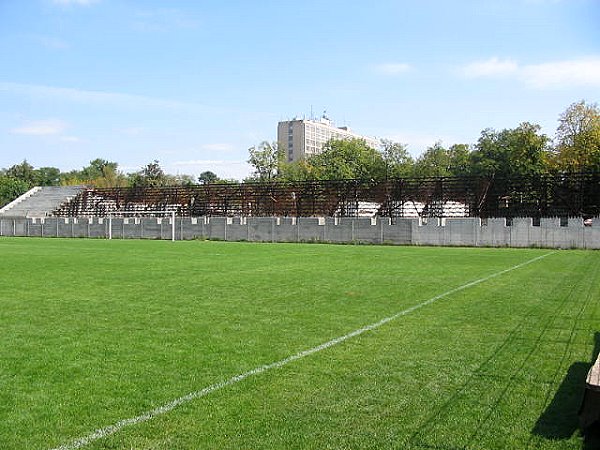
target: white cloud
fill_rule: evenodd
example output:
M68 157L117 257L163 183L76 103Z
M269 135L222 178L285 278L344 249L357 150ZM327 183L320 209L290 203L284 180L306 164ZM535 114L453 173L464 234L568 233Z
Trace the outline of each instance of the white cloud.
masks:
M214 143L212 144L205 144L201 146L202 150L204 150L214 152L229 152L234 150L234 146L232 144L226 143Z
M554 62L524 66L521 71L521 77L525 82L533 87L542 89L547 88L569 86L575 85L582 86L596 86L600 87L600 57L588 58Z
M494 57L490 58L490 59L482 61L476 61L466 65L462 68L462 72L467 78L494 77L512 75L518 71L518 64L513 60L506 59L504 60Z
M56 87L41 85L35 85L7 82L0 81L0 93L4 92L40 98L54 98L64 101L68 101L87 104L97 104L116 105L130 107L159 108L169 108L173 109L182 108L203 108L200 105L144 96L129 94L101 91Z
M52 3L57 5L66 6L76 5L77 6L89 6L91 5L99 2L99 0L52 0Z
M192 16L190 12L174 8L159 8L155 10L150 10L140 11L136 14L136 18L133 23L133 28L138 31L147 32L164 32L179 29L195 29L199 27L200 21Z
M393 76L403 74L411 70L411 65L404 63L385 63L374 66L374 70L378 73L384 75Z
M60 139L61 141L69 143L77 143L82 142L81 138L74 136L62 136Z
M49 49L56 50L63 50L69 48L69 44L64 40L60 38L51 36L47 36L40 35L34 37L40 44Z
M58 135L63 133L66 129L67 125L65 121L54 119L31 121L18 128L11 130L12 133L16 134L37 136Z
M77 143L82 142L82 139L76 136L63 134L69 127L68 123L59 119L46 119L44 120L29 121L20 126L9 131L13 134L31 136L44 137L48 136L53 137L61 142L70 143Z
M537 64L521 65L513 60L502 60L495 57L484 61L473 62L462 67L459 73L468 78L486 78L509 77L519 80L529 86L537 89L556 88L563 88L577 86L600 86L600 57L593 57L548 62Z
M539 5L552 4L557 4L563 1L564 0L524 0L524 3L529 4Z
M142 127L127 127L129 128L124 128L120 130L117 131L119 131L123 134L129 136L139 136L143 135L146 131L146 128Z

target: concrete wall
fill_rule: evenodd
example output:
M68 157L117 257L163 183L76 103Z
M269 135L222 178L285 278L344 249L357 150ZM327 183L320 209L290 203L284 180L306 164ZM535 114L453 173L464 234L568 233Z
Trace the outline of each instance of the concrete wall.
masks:
M37 219L20 217L0 217L0 236L65 237L82 238L145 239L171 239L174 230L176 239L205 239L237 241L358 243L449 246L495 246L600 249L600 218L593 219L591 226L584 226L583 219L570 219L564 224L557 218L542 218L538 226L534 226L531 218L515 218L509 226L505 219L455 218L441 219L431 218L426 221L417 219L398 219L392 224L389 218L301 218L279 217L218 217L176 218L174 228L170 218L54 218Z

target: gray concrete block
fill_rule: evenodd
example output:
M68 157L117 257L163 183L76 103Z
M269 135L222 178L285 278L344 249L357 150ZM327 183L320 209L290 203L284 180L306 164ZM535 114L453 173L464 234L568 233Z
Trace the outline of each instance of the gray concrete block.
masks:
M71 237L78 238L87 238L89 234L89 230L88 229L89 223L86 218L78 218L72 221L71 226L72 224L71 231Z
M43 237L43 224L41 223L41 219L29 218L31 219L27 219L26 227L27 231L27 235L33 237Z
M267 217L262 218L256 217L248 217L246 229L244 233L245 239L251 241L268 242L272 242L274 238L275 218Z
M227 240L227 231L226 233L227 217L208 217L206 222L207 238L215 240Z
M298 232L298 242L323 242L323 229L324 219L314 217L304 218L300 217L302 218L297 218L297 224L299 225Z
M541 218L540 223L542 238L543 247L555 248L561 248L560 243L561 239L559 238L560 222L560 218Z
M565 246L564 248L584 248L584 226L582 218L569 218L567 222L567 227L561 227L563 234L562 239Z
M448 218L445 222L445 244L453 246L473 246L477 245L480 226L480 220L471 218Z
M510 246L511 230L506 223L506 219L502 218L491 218L484 220L482 220L481 227L479 231L479 245L484 246L499 247Z
M105 238L107 237L106 228L106 224L104 220L102 223L98 223L97 217L92 224L89 225L89 236L87 237L94 238Z
M413 237L416 237L415 245L430 245L434 246L445 245L446 237L446 232L443 221L438 218L427 218L421 220L415 231L413 228Z
M352 221L345 218L327 218L324 233L326 242L339 243L348 243L354 241L354 237L353 232L354 226Z
M168 219L161 219L160 221L155 218L141 218L139 222L139 234L140 238L145 239L171 239L171 227L168 223ZM162 227L164 222L167 222L166 227ZM162 229L166 228L166 230Z
M510 246L515 247L529 247L530 245L529 235L530 231L533 226L532 218L515 218L512 220L512 224L510 228L511 238L511 242Z
M385 234L386 236L386 240L388 240L392 243L402 245L410 245L413 240L413 230L415 226L418 226L418 219L406 219L400 218L395 220L395 223L386 227L387 229Z
M591 226L586 226L583 233L584 237L584 248L591 249L600 249L600 218L594 218L592 221Z
M275 242L297 242L297 223L295 218L287 217L282 217L276 220L274 228L274 238L273 238Z
M383 224L379 218L356 218L354 221L354 241L361 243L379 244L382 243L385 237L382 231Z

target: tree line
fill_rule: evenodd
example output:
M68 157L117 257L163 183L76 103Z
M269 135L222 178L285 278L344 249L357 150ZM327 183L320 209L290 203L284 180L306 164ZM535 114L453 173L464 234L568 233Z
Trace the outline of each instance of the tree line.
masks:
M379 150L368 146L364 140L332 140L325 145L322 152L293 163L287 163L283 148L276 143L265 142L249 149L249 162L254 168L253 179L261 181L279 180L284 181L346 179L377 180L392 178L466 176L503 177L537 176L547 174L586 172L600 172L600 110L597 105L582 101L571 104L559 117L559 123L554 140L542 133L539 125L523 122L515 128L498 131L490 128L483 130L476 144L456 144L446 148L441 142L435 143L416 159L411 156L406 145L383 139Z
M515 128L502 130L484 129L475 144L457 144L447 147L440 142L435 143L416 159L411 156L406 145L388 140L381 140L381 149L373 149L362 140L332 140L324 146L323 151L298 162L288 163L282 147L275 143L265 142L249 149L248 163L254 168L254 173L244 181L290 181L346 179L379 180L393 178L463 176L509 177L581 172L600 172L600 110L598 105L582 101L571 104L559 117L559 123L554 141L542 132L539 125L524 122ZM223 179L211 171L203 171L197 179L189 175L169 175L164 172L158 161L154 160L136 172L126 174L119 170L118 163L97 158L81 169L64 172L55 167L34 168L27 160L6 169L0 169L0 206L9 202L34 186L87 185L102 187L148 187L224 183L236 183L236 180Z
M197 178L187 175L174 175L166 174L157 160L152 161L138 171L131 173L124 173L119 170L118 163L97 158L81 169L62 172L57 167L45 167L35 168L25 160L6 169L0 169L0 206L8 203L35 186L85 185L100 187L154 187L180 185L185 186L197 184L216 183L234 183L234 180L221 179L211 171L205 171Z

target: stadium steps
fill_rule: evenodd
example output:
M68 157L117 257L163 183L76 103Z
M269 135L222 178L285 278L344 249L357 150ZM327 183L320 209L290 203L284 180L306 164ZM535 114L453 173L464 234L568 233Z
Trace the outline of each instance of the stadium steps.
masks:
M85 188L82 186L46 186L44 187L35 187L0 210L0 216L27 217L45 217L51 215L53 211L60 207L64 203L69 201Z

